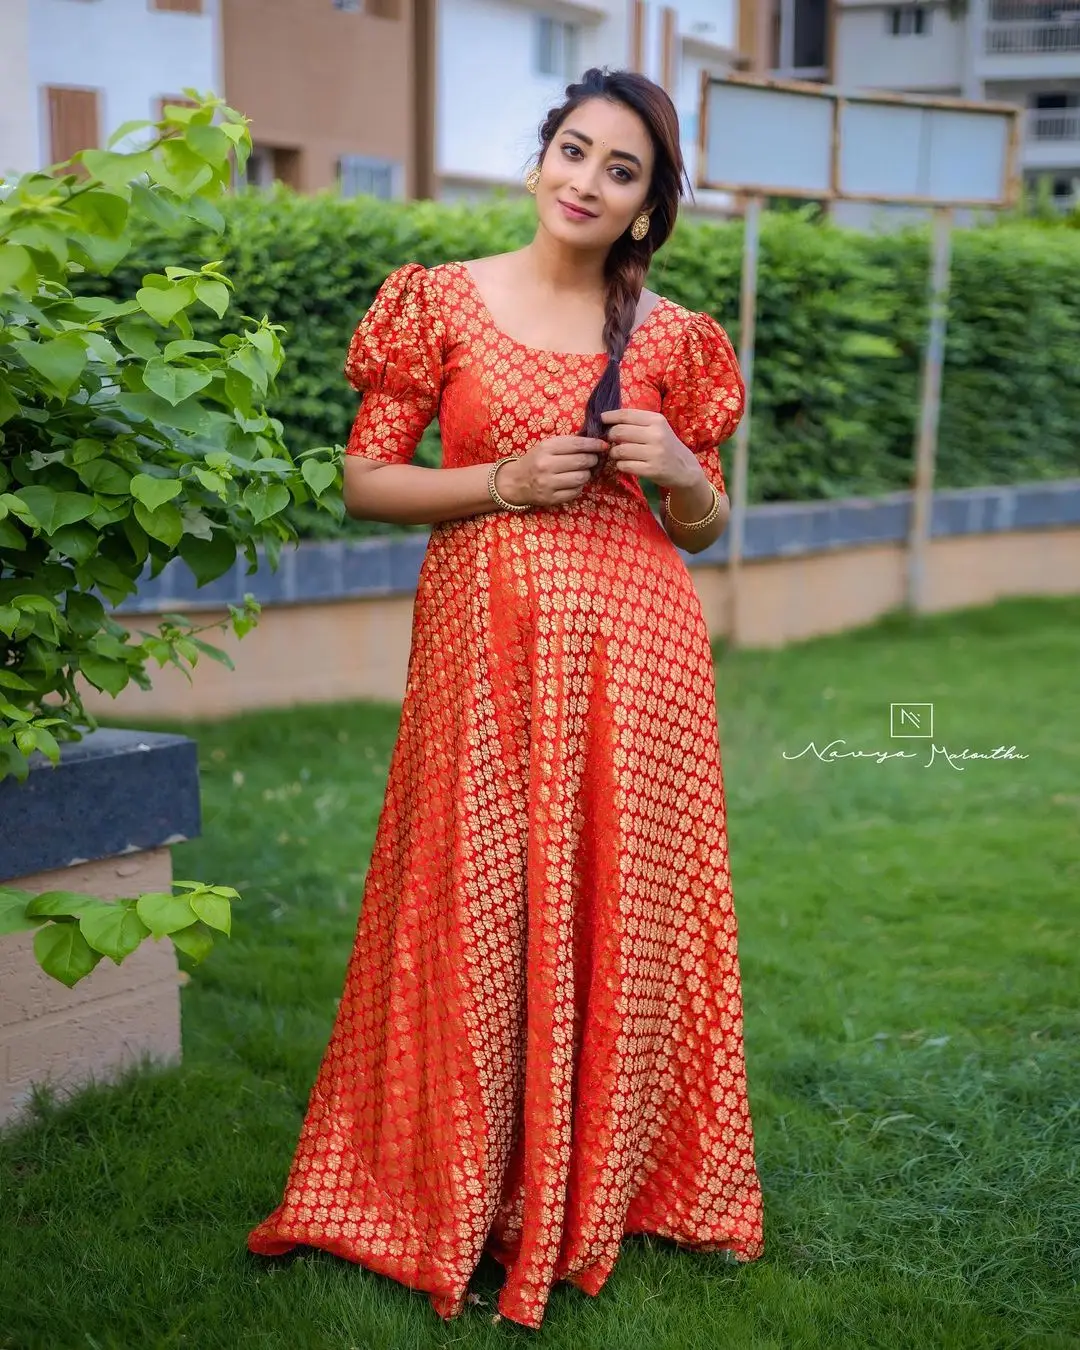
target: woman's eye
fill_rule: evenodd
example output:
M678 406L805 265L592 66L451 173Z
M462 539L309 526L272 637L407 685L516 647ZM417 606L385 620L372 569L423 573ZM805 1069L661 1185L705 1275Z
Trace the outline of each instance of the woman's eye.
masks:
M629 182L633 181L633 177L631 173L621 166L612 166L619 169L620 173L625 176L620 178L620 182ZM580 147L574 144L570 143L562 147L563 151L570 150L580 153Z

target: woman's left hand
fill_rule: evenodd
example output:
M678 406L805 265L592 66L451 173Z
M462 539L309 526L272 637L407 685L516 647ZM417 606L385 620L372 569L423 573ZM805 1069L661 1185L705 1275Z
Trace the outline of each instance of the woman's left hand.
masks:
M601 419L606 425L611 446L607 456L618 471L650 479L658 486L674 489L692 488L700 481L703 471L694 453L678 439L664 416L658 412L629 408L601 412Z

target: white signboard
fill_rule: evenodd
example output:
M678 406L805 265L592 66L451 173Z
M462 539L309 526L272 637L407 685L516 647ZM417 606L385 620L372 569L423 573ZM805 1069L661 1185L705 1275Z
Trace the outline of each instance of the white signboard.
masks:
M1020 110L1015 105L885 94L844 93L834 87L733 76L721 79L702 74L698 187L769 195L940 206L1001 206L1015 203L1019 188L1017 161Z

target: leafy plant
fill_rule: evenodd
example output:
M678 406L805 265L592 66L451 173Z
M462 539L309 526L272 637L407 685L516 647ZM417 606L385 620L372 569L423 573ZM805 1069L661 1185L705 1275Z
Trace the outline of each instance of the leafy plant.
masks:
M154 576L178 553L204 585L228 571L241 551L252 573L264 558L275 566L283 544L297 537L286 511L313 502L341 516L336 452L318 447L294 461L266 404L283 361L280 325L242 315L234 330L196 337L193 321L202 312L224 325L233 285L214 260L195 267L169 265L141 276L133 293L106 295L105 280L130 253L134 228L195 222L210 239L224 228L216 203L251 150L245 120L220 100L188 90L193 106L166 106L161 121L126 123L106 148L81 151L65 164L0 185L0 776L26 777L34 751L58 761L60 741L75 739L97 724L82 704L81 680L115 696L131 681L148 688L150 661L190 670L202 655L230 663L184 616L166 615L155 630L132 634L105 608L132 594L145 571ZM22 928L50 921L34 938L40 964L64 981L105 954L120 959L149 933L170 935L191 956L205 955L211 929L228 932L229 890L186 883L183 897L141 898L115 906L65 893L22 903ZM240 637L255 623L258 607L252 599L230 609L230 625ZM9 930L20 901L0 893Z

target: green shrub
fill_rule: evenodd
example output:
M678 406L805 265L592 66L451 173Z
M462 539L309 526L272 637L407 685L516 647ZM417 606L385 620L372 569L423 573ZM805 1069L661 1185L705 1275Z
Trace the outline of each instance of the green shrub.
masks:
M828 498L906 489L911 481L927 311L929 240L925 229L889 235L859 234L784 213L766 216L762 232L749 489L751 501ZM144 226L128 259L114 275L118 293L127 294L141 272L180 252L191 267L220 256L246 312L272 312L288 333L289 361L277 382L271 407L297 448L343 443L357 403L341 372L350 335L386 274L408 260L429 264L506 251L526 244L534 228L534 204L498 196L483 206L423 202L388 203L369 198L298 197L280 189L271 195L244 194L226 204L224 239L188 222L179 237L157 226ZM993 227L955 232L937 483L945 488L1058 477L1077 472L1076 432L1080 424L1080 235L1015 220ZM737 341L742 225L684 220L653 263L649 286L690 308L714 313ZM438 429L433 422L418 451L418 463L439 463ZM202 316L202 328L215 329L214 316Z
M88 149L50 172L28 173L0 190L0 776L27 777L34 752L59 760L59 741L77 739L94 720L83 707L80 679L115 696L131 681L148 688L150 662L189 669L203 654L229 662L184 616L165 615L154 630L132 635L104 607L132 595L144 570L154 576L178 553L203 584L227 572L241 550L253 571L262 551L274 564L282 546L297 536L285 517L287 507L317 503L338 484L339 468L329 451L295 462L265 404L283 358L278 327L266 320L229 316L232 283L213 257L186 269L168 247L107 296L104 279L125 260L140 222L181 229L193 223L211 238L222 225L213 201L228 189L234 159L243 164L251 143L245 123L217 98L193 106L168 106L160 123L128 124L146 143L132 152ZM43 969L69 986L86 976L105 955L120 963L148 936L168 936L196 961L211 949L214 930L229 933L232 890L176 881L181 894L156 894L110 903L60 890L35 897L0 889L0 934L36 928L34 952ZM230 606L232 626L240 636L253 624L257 605Z

